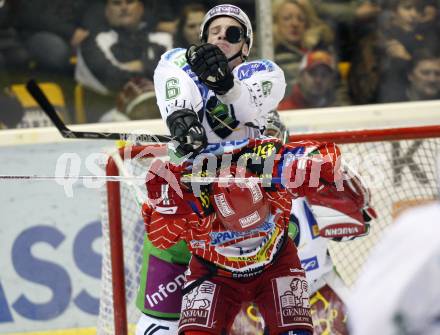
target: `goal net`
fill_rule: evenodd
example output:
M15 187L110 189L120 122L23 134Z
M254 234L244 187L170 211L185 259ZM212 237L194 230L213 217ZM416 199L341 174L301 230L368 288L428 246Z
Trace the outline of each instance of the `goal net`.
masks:
M331 243L330 252L338 271L347 285L352 287L371 248L377 241L385 228L393 222L395 217L407 207L433 200L438 193L436 162L440 151L440 125L408 128L295 135L289 140L312 139L323 141L333 141L339 143L346 162L359 173L371 190L372 204L379 216L375 221L368 236L349 242ZM108 182L104 193L102 206L103 246L102 288L98 326L98 334L133 334L139 313L135 305L135 300L139 283L139 272L142 261L143 232L144 228L139 205L145 187L141 179L137 179L135 183L115 182ZM166 159L166 149L158 145L132 147L119 153L122 160L109 159L107 167L107 175L131 175L137 177L145 176L152 156Z

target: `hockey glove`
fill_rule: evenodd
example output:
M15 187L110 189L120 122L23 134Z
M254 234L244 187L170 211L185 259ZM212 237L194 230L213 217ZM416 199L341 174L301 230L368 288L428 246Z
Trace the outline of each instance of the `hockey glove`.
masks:
M207 140L204 128L200 122L196 113L189 109L184 109L173 112L167 119L166 122L172 136L176 138L179 143L176 149L178 155L184 156L190 153L194 155L203 150L207 144Z
M369 222L377 216L373 208L369 205L370 197L369 191L363 184L361 180L357 175L350 178L343 178L341 187L337 188L334 184L325 185L319 192L309 194L307 198L318 225L320 236L337 240L350 240L354 238L368 234L370 227Z
M186 56L187 61L193 71L206 86L217 94L222 95L228 92L234 85L234 78L228 65L228 61L225 55L217 45L206 43L199 46L192 45L187 49Z
M290 169L290 180L285 185L288 190L296 197L303 197L315 192L324 185L332 183L334 176L334 166L329 162L322 162L318 159L316 159L309 157L294 160L289 166L286 166L286 171Z
M188 192L179 180L182 172L182 168L160 160L154 160L146 176L146 187L149 207L164 215L186 216L193 212L191 208L185 200L187 196L193 194Z

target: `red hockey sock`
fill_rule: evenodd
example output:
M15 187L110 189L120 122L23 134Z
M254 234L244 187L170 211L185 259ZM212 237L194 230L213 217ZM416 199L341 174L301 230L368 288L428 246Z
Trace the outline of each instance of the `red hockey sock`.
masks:
M185 330L184 335L212 335L211 333L204 331L186 331Z

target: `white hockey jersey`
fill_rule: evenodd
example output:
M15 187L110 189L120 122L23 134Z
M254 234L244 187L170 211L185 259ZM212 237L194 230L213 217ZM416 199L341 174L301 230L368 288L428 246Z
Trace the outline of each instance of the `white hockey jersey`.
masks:
M440 213L440 203L431 204L408 210L392 225L372 251L355 286L348 305L352 330L349 334L358 335L382 334L386 335L407 334L440 335L440 225L439 221Z
M305 198L298 198L292 201L292 212L295 217L296 215L299 232L295 240L298 249L298 253L302 266L306 272L306 277L309 284L310 294L312 294L326 283L323 276L333 271L333 263L329 254L328 253L328 246L329 240L320 237L317 223L311 210Z
M198 78L187 63L185 55L186 49L176 48L163 54L154 74L154 79L157 101L163 120L175 111L184 108L192 109L197 113L206 132L208 143L216 143L222 141L258 137L265 124L268 112L277 108L278 104L284 95L286 85L283 71L274 63L268 60L257 60L243 63L233 69L234 81L234 87L224 95L216 95L202 82Z

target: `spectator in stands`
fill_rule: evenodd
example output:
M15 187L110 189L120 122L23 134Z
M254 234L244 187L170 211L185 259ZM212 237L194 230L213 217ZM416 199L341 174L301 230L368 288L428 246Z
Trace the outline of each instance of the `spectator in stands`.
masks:
M337 96L338 73L335 58L330 52L323 50L318 50L307 53L302 59L299 70L299 78L289 95L282 100L278 108L280 110L335 106L347 104L347 99L342 99L342 95Z
M178 17L182 3L180 2L169 0L142 0L145 7L149 9L144 12L144 19L147 25L147 29L150 31L149 36L149 41L163 46L168 50L173 48L173 37L177 31Z
M438 51L435 52L428 49L421 49L414 53L410 68L408 75L409 86L406 91L406 96L409 101L440 99L440 55Z
M0 1L0 71L4 72L11 68L24 68L27 64L29 60L29 55L26 49L13 25L13 21L16 13L14 3L10 0Z
M189 3L183 7L180 15L176 33L174 36L174 41L173 46L176 47L188 48L191 44L199 44L200 42L199 38L200 34L200 27L203 21L206 11L205 7L199 3Z
M0 91L0 110L2 111L0 114L0 130L2 129L15 128L22 119L24 114L24 110L21 104L11 91L6 90L4 91Z
M381 8L377 0L297 0L303 3L308 3L313 6L318 16L328 24L330 25L335 33L335 42L338 59L349 62L353 47L353 43L359 36L363 36L375 26L376 17L380 12Z
M377 94L380 78L380 72L381 63L380 59L382 52L379 46L379 35L377 31L374 31L355 43L356 47L352 56L350 68L348 75L348 90L351 101L355 104L365 104L376 103L378 94Z
M151 42L149 38L149 31L144 20L144 4L139 0L107 0L105 10L106 17L109 27L105 30L91 34L83 43L79 49L75 77L78 82L95 93L94 99L101 101L88 109L89 121L97 121L103 113L111 108L114 104L115 98L118 93L131 78L142 77L152 80L155 67L165 49L164 47Z
M438 38L440 37L440 2L436 0L424 0L424 4L419 21L418 29L425 36L427 35L429 39L429 47L431 48L435 47L438 42Z
M152 21L151 29L157 32L165 32L174 35L176 31L178 20L179 19L178 15L181 10L182 5L179 1L165 0L143 0L144 5L149 9L146 18Z
M89 32L82 26L81 19L88 5L87 1L83 0L73 0L69 1L59 0L54 0L49 2L45 0L34 0L30 1L20 1L18 8L18 19L17 24L20 31L26 40L26 44L33 59L43 68L63 72L71 70L70 57L74 54L74 50L87 36Z
M425 0L425 5L422 13L421 14L421 19L420 17L421 24L427 24L434 23L439 16L439 11L438 13L440 3L438 1L434 0Z
M116 107L106 113L100 118L99 122L112 122L149 119L161 118L159 109L156 103L156 98L153 84L150 80L140 77L136 77L127 82L117 96Z
M34 99L31 99L24 84L16 83L7 87L5 91L7 95L8 95L20 103L23 109L21 117L19 121L15 126L17 128L31 128L52 126L53 124L50 119ZM49 101L55 109L60 118L67 124L70 123L70 117L68 109L66 107L64 92L58 84L53 82L48 82L44 83L40 83L39 86ZM10 111L8 109L4 109L0 108L0 110Z
M407 72L408 84L405 90L393 91L386 98L386 102L405 101L431 100L440 98L440 52L427 48L423 48L414 52Z
M414 53L417 49L438 45L438 35L436 30L427 29L421 21L422 14L427 4L422 0L389 0L387 7L388 11L381 14L385 17L380 20L380 24L377 30L364 38L360 43L353 59L349 80L352 100L356 103L386 102L394 91L404 91L407 84L406 72L409 66Z
M283 0L274 2L272 10L274 28L273 26L274 45L275 61L284 71L286 77L287 87L286 93L290 90L297 78L299 65L303 56L307 51L317 47L325 47L331 45L333 38L333 33L328 25L322 22L316 15L312 7L306 7L295 0Z
M381 77L379 88L379 101L386 101L386 97L389 92L395 90L401 90L406 82L406 78L405 73L411 61L413 55L416 50L428 46L431 42L429 32L421 30L420 20L424 9L424 0L390 0L391 19L383 31L386 61L384 71Z

